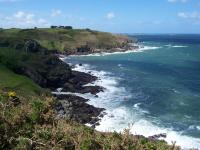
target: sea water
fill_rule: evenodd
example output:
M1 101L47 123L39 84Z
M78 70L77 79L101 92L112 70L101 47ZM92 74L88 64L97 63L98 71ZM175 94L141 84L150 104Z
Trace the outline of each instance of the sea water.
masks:
M157 134L166 133L167 137L164 139L170 144L176 140L176 145L180 145L183 149L194 148L200 148L200 35L135 35L135 36L143 47L137 50L123 53L106 54L97 54L86 56L76 56L68 57L64 60L73 64L83 64L82 66L76 65L75 71L76 70L90 73L100 78L95 82L90 84L95 85L99 85L105 87L104 92L98 93L98 98L90 94L80 95L90 99L89 103L97 107L105 108L107 113L96 128L98 131L112 131L123 132L124 129L130 129L130 132L137 135L151 136Z

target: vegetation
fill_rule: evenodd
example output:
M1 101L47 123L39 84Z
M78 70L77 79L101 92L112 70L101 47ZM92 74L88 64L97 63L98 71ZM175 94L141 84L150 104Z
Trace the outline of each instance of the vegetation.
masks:
M0 33L0 45L5 46L7 46L17 48L22 48L24 44L24 42L28 39L36 40L40 45L49 50L71 51L82 46L86 45L92 48L106 48L122 46L128 39L127 37L120 35L115 35L110 33L94 31L89 29L75 29L53 28L47 28L45 29L38 28L34 29L9 29L1 30Z
M130 134L129 130L126 130L122 133L102 133L98 132L93 129L69 120L57 119L53 108L55 102L53 98L46 96L35 97L25 98L23 96L16 94L19 99L20 103L16 104L13 97L8 97L5 91L1 91L0 102L0 149L66 149L79 149L83 150L104 149L136 149L134 150L150 149L155 150L153 149L167 150L178 149L174 146L168 146L165 142L159 141L152 141L145 138L139 137L134 136Z
M76 149L85 150L96 150L101 149L110 150L108 149L123 150L131 149L140 150L175 150L179 148L174 145L170 146L163 141L151 140L143 137L131 135L128 129L121 133L106 133L98 132L93 129L69 120L57 118L54 108L56 102L56 98L52 97L49 91L42 88L30 79L22 75L17 74L18 68L22 68L26 65L30 65L32 67L38 67L38 62L42 60L44 56L39 53L28 53L19 45L23 45L23 39L33 37L38 39L46 48L50 48L48 42L52 40L52 41L60 43L59 37L68 38L83 34L84 30L77 30L71 31L59 29L38 29L34 32L25 30L15 29L8 30L3 30L3 34L1 33L0 43L2 44L0 48L0 149L63 149L72 150ZM60 31L67 32L65 36L58 35ZM105 32L101 34L97 32L93 34L100 34L100 36L105 36L109 39ZM39 67L46 69L43 65ZM70 37L66 36L70 34ZM5 40L3 37L4 34Z

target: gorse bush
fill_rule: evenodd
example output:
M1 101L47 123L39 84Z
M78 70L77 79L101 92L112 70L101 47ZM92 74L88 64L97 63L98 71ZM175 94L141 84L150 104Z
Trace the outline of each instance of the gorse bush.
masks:
M145 149L152 150L156 149L157 150L174 150L179 148L167 145L165 142L159 141L154 141L144 138L140 137L136 137L130 134L129 130L127 130L123 133L102 133L98 132L93 129L69 120L57 119L54 111L52 111L55 99L54 98L42 97L38 98L34 97L29 100L23 99L23 97L19 97L21 102L20 104L16 106L11 103L8 96L1 96L0 123L0 149L64 149L68 149L75 150L73 149L88 150L99 150L104 149L125 150L130 149L141 150Z
M34 123L39 121L41 116L39 115L43 112L41 111L44 111L45 106L44 105L41 101L37 100L34 100L32 103L32 110L31 117L31 121Z
M4 71L5 75L1 72L0 77L4 76L11 81L13 82L7 82L5 79L0 86L0 149L66 149L73 150L77 149L84 150L88 149L121 150L128 150L126 149L135 150L147 150L151 149L162 150L171 150L180 149L175 146L168 146L165 142L161 141L153 141L142 137L134 136L127 129L122 133L104 133L98 132L93 129L69 120L57 118L54 108L56 101L56 99L47 95L33 95L30 91L32 88L27 89L27 84L31 84L31 87L34 86L32 82L26 81L26 84L21 84L22 80L24 83L24 78L19 78L14 74L8 71L4 67L0 71ZM9 87L12 84L16 84L16 83L21 85L20 91L18 90L14 90L13 86ZM19 102L16 105L16 97ZM8 93L11 91L10 95Z

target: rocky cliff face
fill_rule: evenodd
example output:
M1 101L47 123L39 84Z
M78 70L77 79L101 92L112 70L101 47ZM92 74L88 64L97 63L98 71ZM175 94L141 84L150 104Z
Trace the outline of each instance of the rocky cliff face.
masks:
M94 95L103 90L103 88L98 86L84 86L84 85L94 81L98 78L96 77L82 72L72 71L71 67L67 64L60 60L57 55L48 52L44 52L43 48L39 49L41 47L37 42L38 46L34 48L34 44L30 46L28 51L26 51L26 56L27 58L19 63L18 67L16 67L14 71L19 74L25 75L30 78L39 85L44 88L47 88L55 92L59 88L63 88L62 92L85 93L90 93ZM53 95L58 98L58 102L56 105L56 109L58 112L58 116L63 117L77 121L81 123L90 123L95 124L95 122L99 120L98 117L104 109L94 107L86 103L88 100L77 96L71 95L59 95Z
M61 86L71 78L72 73L71 69L68 64L66 64L63 62L59 60L60 59L53 55L45 55L41 56L40 54L37 59L33 61L29 61L29 60L22 63L22 66L21 66L15 70L17 73L22 74L27 76L40 85L41 87L54 89ZM34 55L36 54L31 54Z
M0 33L0 46L6 47L14 49L16 54L18 53L21 55L18 61L18 64L16 65L12 63L15 72L26 76L32 79L36 83L42 87L55 91L59 88L63 88L62 92L85 93L90 93L95 95L99 92L105 90L101 87L97 86L83 86L98 79L96 77L82 72L72 71L71 67L67 64L60 60L57 55L62 54L86 54L95 53L120 51L124 51L130 48L129 42L131 42L127 37L119 35L115 35L110 33L101 32L89 30L71 30L59 29L55 29L32 29L26 30L16 29L11 32L5 30ZM87 123L92 121L94 123L97 117L103 109L96 108L90 105L86 104L86 100L77 96L65 95L61 100L58 96L59 106L60 107L56 107L59 114L62 116L70 118L82 123ZM75 114L79 110L81 110L80 113ZM70 104L70 107L67 105Z

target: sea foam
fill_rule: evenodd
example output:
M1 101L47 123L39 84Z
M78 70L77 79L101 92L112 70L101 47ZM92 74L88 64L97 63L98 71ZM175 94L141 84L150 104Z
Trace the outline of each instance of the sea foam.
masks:
M167 46L165 47L174 48L187 48L189 46L181 45L173 45L169 44L164 46Z
M84 56L101 56L112 55L121 54L134 53L143 52L147 50L154 50L162 48L163 47L149 46L139 46L139 48L125 51L121 51L120 53L120 51L116 52L108 53L109 52L95 53L83 55L71 55L71 57L77 56L75 57L81 56L79 57Z
M89 85L96 85L101 86L105 88L104 92L97 93L98 97L88 93L86 94L73 93L79 96L81 96L90 100L88 103L97 107L101 107L106 109L106 114L101 120L99 126L96 126L96 130L101 131L108 131L112 132L113 131L122 132L128 128L132 134L146 136L146 137L166 132L167 136L164 140L169 143L167 144L172 144L172 141L176 141L176 145L180 145L183 149L196 148L200 148L200 139L199 139L184 135L180 132L173 130L173 128L166 128L161 125L163 124L156 124L152 122L152 121L145 117L145 114L149 112L140 108L140 103L134 104L132 108L127 107L122 105L123 101L128 99L129 101L133 95L127 92L127 90L119 85L120 78L114 77L111 73L103 71L96 71L94 67L87 64L82 65L75 65L74 71L75 70L77 71L89 73L98 77L98 80ZM159 47L155 47L152 49L156 49Z

